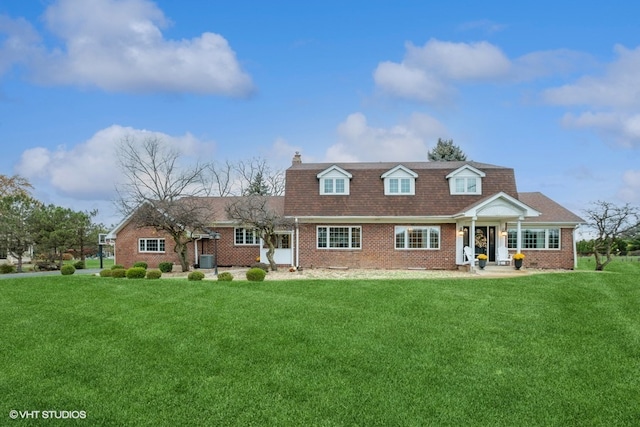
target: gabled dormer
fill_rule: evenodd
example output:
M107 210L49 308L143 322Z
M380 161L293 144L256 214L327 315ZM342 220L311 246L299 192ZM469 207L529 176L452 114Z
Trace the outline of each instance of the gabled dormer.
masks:
M319 195L349 195L350 181L353 175L336 165L334 165L317 174L317 178L319 179Z
M466 164L455 170L446 176L446 178L449 182L450 192L451 195L482 195L482 180L486 175L484 172L470 165Z
M384 181L384 195L415 195L415 181L418 176L418 174L402 165L398 165L381 175L381 177Z

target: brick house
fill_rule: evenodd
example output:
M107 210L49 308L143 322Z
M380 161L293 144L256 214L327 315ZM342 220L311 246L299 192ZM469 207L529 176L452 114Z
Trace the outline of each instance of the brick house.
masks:
M527 267L574 269L576 260L575 231L582 219L539 192L518 193L513 169L476 162L303 163L298 153L287 170L285 196L271 198L272 208L293 221L294 226L278 235L277 263L286 266L391 269L456 269L480 253L486 254L489 263L496 263L498 247L507 247L510 254L525 253ZM201 254L218 253L218 265L250 265L259 256L264 260L266 251L252 232L241 227L221 214L212 228L221 235L219 240L200 234L190 249L189 258L196 265ZM124 222L110 233L116 242L116 262L126 266L142 259L153 265L162 260L177 260L169 245L171 241L151 230L136 229ZM230 198L210 198L213 212L223 212ZM465 246L469 246L470 258L464 255Z

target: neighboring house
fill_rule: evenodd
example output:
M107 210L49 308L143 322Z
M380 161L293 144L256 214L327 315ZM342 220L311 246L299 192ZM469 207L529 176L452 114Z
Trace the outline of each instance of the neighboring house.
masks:
M469 245L473 257L479 253L487 254L489 263L496 262L497 247L506 246L511 254L522 251L526 256L525 265L531 267L572 269L576 264L575 229L585 221L539 192L518 193L513 169L476 162L303 163L297 153L286 174L285 196L272 198L273 207L296 224L291 230L282 230L276 255L278 264L305 267L326 267L388 269L454 269L469 264L463 249ZM189 258L197 265L201 254L213 254L217 245L218 265L251 265L257 256L265 260L266 250L252 233L220 214L212 228L222 236L215 242L209 234L200 235L190 250ZM162 260L177 260L170 246L171 240L150 230L136 229L125 221L110 234L116 241L116 262L128 266L139 260L151 261L150 266ZM222 212L230 198L210 198L215 213Z

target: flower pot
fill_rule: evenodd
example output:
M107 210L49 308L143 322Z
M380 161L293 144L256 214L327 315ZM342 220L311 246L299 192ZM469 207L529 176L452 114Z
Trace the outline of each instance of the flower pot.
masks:
M479 267L480 269L484 269L487 263L487 260L479 259L478 261Z
M523 264L523 260L521 259L515 259L514 261L515 269L519 271Z

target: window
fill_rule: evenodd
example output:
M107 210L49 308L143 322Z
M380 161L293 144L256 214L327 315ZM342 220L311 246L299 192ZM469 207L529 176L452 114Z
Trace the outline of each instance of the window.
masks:
M334 165L317 174L320 186L319 191L321 195L349 195L349 183L353 175L338 166Z
M463 193L476 194L477 192L477 178L473 177L461 177L455 179L455 183L456 193L459 194Z
M321 249L357 249L361 248L361 227L357 226L349 227L330 227L322 226L317 228L317 247Z
M399 165L381 175L381 177L384 181L384 189L385 195L415 195L415 181L418 176L416 173L402 165Z
M259 239L256 234L255 230L243 228L235 228L235 245L259 245Z
M417 227L403 226L397 226L395 229L395 249L440 249L440 227L436 226L430 226L426 227L422 226Z
M556 228L547 229L539 228L523 228L521 231L523 249L560 249L560 230ZM517 249L517 229L508 229L508 247L511 249Z
M151 238L143 238L139 240L139 252L165 252L165 239Z
M478 195L482 194L482 180L486 175L484 172L468 164L457 169L446 176L449 181L450 190L450 194L455 195Z
M323 186L324 190L322 194L345 194L345 178L323 178Z

